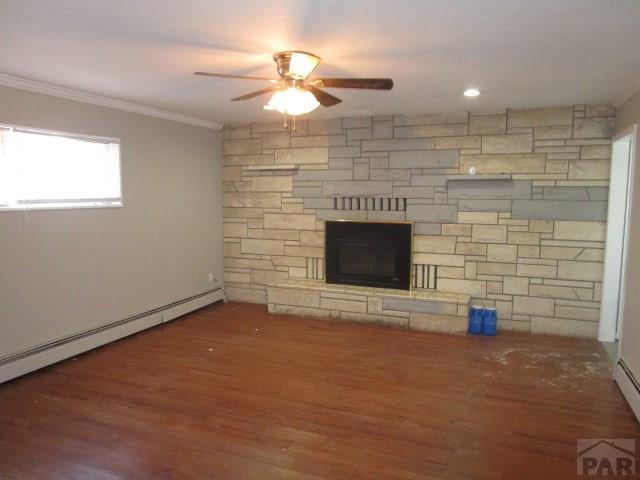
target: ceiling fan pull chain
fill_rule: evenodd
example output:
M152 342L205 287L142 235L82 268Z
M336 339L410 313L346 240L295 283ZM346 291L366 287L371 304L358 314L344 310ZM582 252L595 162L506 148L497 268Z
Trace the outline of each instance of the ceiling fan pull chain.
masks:
M286 111L284 114L284 122L283 126L284 128L288 128L287 117Z
M292 131L295 132L296 130L296 116L293 116L292 127Z

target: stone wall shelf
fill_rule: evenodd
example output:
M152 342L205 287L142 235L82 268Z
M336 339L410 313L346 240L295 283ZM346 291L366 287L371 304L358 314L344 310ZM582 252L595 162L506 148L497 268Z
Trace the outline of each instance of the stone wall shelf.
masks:
M279 165L252 165L244 167L247 171L281 171L296 170L300 167L298 165L286 164L281 164Z
M461 175L447 175L447 181L475 181L498 180L512 180L512 174L479 174L475 175L463 174Z

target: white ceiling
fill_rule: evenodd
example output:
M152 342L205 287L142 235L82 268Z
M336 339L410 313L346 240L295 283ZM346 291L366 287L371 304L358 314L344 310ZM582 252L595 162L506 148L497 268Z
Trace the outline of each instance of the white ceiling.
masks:
M275 75L272 53L284 49L306 49L324 58L316 73L325 76L393 77L396 87L390 92L329 90L344 100L340 105L311 113L316 117L356 114L377 114L494 109L612 101L634 88L640 79L640 0L306 0L272 1L236 0L107 0L0 0L0 72L223 123L233 123L274 119L277 114L261 110L268 96L242 102L229 102L230 98L265 86L259 82L195 77L192 72L198 70L266 76ZM469 86L476 86L484 93L477 99L465 99L460 93Z

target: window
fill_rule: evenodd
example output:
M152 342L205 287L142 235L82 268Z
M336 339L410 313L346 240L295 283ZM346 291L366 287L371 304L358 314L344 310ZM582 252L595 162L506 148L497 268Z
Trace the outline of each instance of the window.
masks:
M121 206L120 157L119 140L104 138L75 135L64 133L0 125L0 210L62 208L101 207Z

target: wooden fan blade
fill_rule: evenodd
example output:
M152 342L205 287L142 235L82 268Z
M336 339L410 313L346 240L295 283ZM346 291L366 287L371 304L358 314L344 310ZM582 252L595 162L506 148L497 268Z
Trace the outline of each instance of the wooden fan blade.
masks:
M260 95L266 94L270 92L278 91L280 87L274 86L272 86L255 91L248 94L231 99L233 101L237 101L250 99Z
M223 74L204 72L194 72L195 75L206 76L216 77L221 78L244 79L248 80L252 80L267 81L272 83L276 83L279 81L277 80L265 77L248 76Z
M312 81L313 84L320 87L333 88L343 88L366 89L374 89L389 90L393 88L393 80L389 78L317 78Z
M312 85L307 85L307 87L322 106L329 107L335 105L342 102L342 100L316 87Z

